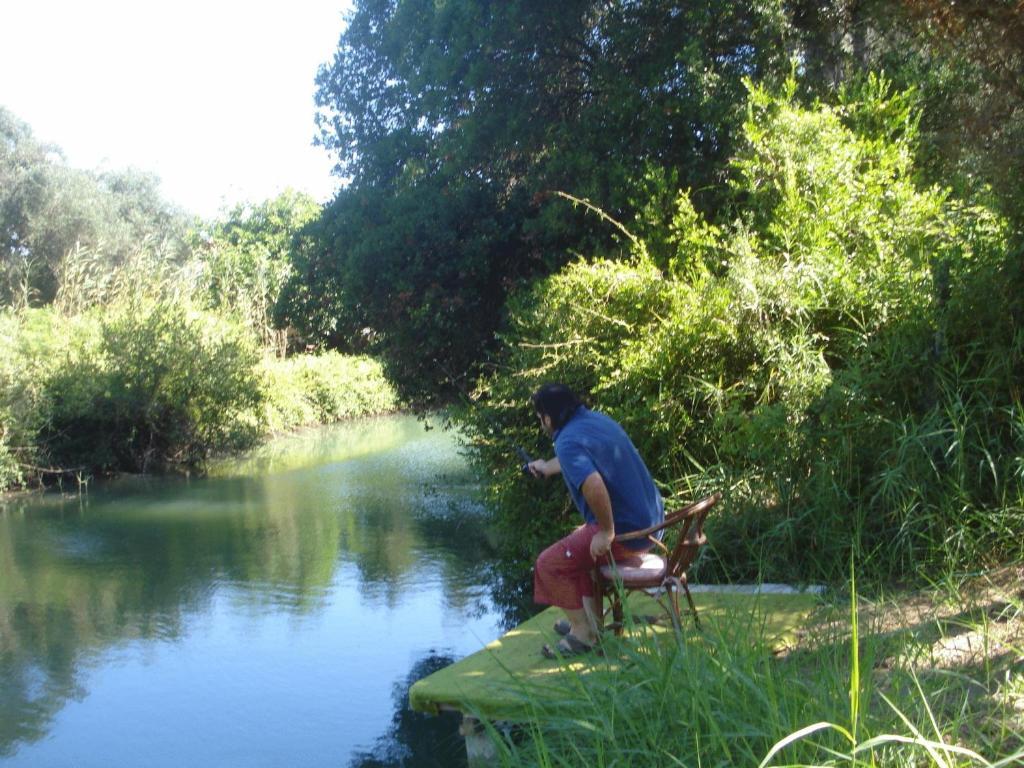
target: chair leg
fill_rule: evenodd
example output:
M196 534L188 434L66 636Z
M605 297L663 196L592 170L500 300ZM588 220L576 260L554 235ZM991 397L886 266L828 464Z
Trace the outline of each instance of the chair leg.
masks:
M663 581L661 589L664 595L664 603L660 597L656 600L665 612L671 623L673 628L677 634L682 632L682 622L678 599L678 593L680 585L679 581L674 577L668 577Z
M604 598L607 597L610 602L610 611L612 615L611 627L617 636L624 632L624 600L627 594L618 581L610 582L606 580L595 570L593 574L595 609L598 616L598 633L605 629L604 620L605 613L604 608Z
M613 597L612 609L613 619L613 626L617 635L621 635L624 628L623 601L623 596L617 593Z
M594 594L593 601L593 618L595 626L595 631L600 635L604 629L604 605L605 589L603 580L595 569L593 573L593 590Z
M675 631L678 633L682 633L682 620L679 602L679 592L680 582L676 579L672 579L671 584L667 585L666 591L670 598L671 617Z
M685 578L680 581L684 591L691 611L693 615L696 628L699 630L701 629L699 615L686 581Z

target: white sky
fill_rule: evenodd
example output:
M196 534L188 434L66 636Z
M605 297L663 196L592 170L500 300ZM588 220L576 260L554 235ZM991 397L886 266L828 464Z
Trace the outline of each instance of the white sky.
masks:
M70 166L86 169L135 167L159 175L164 196L191 212L213 217L222 206L242 201L260 202L291 186L324 201L334 192L338 180L329 173L334 161L322 147L312 147L314 79L318 66L332 59L350 0L50 0L0 0L0 103L31 126L35 139L60 145Z

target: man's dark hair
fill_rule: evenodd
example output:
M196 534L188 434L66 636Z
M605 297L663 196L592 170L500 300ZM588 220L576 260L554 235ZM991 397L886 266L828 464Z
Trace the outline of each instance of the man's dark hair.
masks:
M548 416L551 420L553 430L559 430L568 422L582 404L576 395L568 386L558 383L550 383L542 386L532 395L531 400L537 413Z

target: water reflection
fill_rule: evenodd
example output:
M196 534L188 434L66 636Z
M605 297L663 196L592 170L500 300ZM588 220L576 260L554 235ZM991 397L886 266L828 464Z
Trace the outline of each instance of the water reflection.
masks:
M466 754L463 740L458 731L461 714L449 712L434 716L412 711L408 706L409 690L414 683L454 662L451 656L431 654L416 663L407 678L394 686L393 695L395 711L389 731L377 741L372 750L360 753L352 758L349 768L456 768L466 765Z
M432 664L476 650L499 632L500 619L491 595L493 566L487 534L451 435L426 431L415 419L398 417L285 439L244 460L223 463L208 479L128 478L92 489L87 495L20 497L0 505L0 765L97 765L336 764L355 754L372 766L386 739L434 732L405 710L402 684L392 692L388 681L413 679Z

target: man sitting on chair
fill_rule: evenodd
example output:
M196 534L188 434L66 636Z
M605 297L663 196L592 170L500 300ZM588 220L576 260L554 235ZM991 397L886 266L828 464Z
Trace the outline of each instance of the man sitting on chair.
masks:
M615 541L616 535L649 528L664 521L664 504L650 474L624 429L610 417L584 407L570 388L561 384L544 384L531 398L544 432L554 441L555 458L529 462L528 469L534 476L548 478L560 472L585 523L540 554L536 562L534 578L534 602L556 606L564 610L568 621L559 621L554 628L563 636L556 647L561 656L589 652L598 638L594 601L592 571L610 558L616 562L633 559L653 545L647 540L630 541L628 545ZM545 644L544 656L554 657L555 651Z

